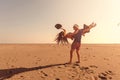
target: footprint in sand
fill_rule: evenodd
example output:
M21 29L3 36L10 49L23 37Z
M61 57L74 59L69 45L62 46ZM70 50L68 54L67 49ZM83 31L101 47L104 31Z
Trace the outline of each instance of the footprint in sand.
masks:
M110 75L114 75L114 73L110 70L104 72Z
M102 72L99 74L98 75L98 76L101 80L105 80L112 79L112 75L114 75L114 73L112 71L108 70L109 71Z
M39 58L37 58L37 61L41 61L41 59Z
M88 50L90 48L85 48Z
M19 77L24 78L24 76L22 75Z
M88 67L83 67L85 66L81 67L80 66L80 70L84 71L88 74L94 74L95 73L94 70L93 70Z
M120 57L120 55L116 55L119 57Z
M95 57L94 55L93 57Z
M25 78L22 74L19 79L25 80L23 79Z
M55 80L60 80L60 78L55 78Z
M75 63L74 66L80 66L80 64L79 63Z
M48 76L45 72L41 71L42 74L47 77Z
M102 80L107 80L107 77L102 74L99 74L98 77Z
M109 61L109 59L107 58L105 58L103 59Z
M99 79L95 76L91 76L91 79L89 80L97 80Z
M65 66L63 65L61 65L56 68L65 68Z
M11 64L11 68L14 68L16 66L12 65Z
M90 65L91 68L98 68L98 67L94 65Z
M85 67L84 66L80 67L81 70L85 70L89 69L89 67Z
M85 59L82 61L87 61L89 59Z

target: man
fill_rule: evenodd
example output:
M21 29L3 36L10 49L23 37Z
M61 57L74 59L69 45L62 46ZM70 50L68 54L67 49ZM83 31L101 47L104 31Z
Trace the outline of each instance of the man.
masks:
M96 25L97 24L93 23L88 26L86 25L84 23L84 27L87 26L87 27L83 29L79 29L79 27L76 23L73 27L74 31L72 34L70 34L72 37L74 41L73 42L71 46L70 55L70 59L69 63L72 63L73 53L75 49L76 51L78 60L77 63L80 63L80 57L79 52L81 44L81 39L83 34L84 36L84 34L89 32L91 28L95 27Z

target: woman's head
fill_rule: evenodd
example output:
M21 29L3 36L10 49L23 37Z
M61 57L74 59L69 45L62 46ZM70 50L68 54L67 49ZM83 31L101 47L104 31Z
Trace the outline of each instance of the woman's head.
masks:
M68 43L67 37L64 36L64 31L62 31L59 33L58 34L55 40L59 45L60 41L62 44Z
M64 36L64 32L62 30L59 34L59 36L62 36L60 37Z

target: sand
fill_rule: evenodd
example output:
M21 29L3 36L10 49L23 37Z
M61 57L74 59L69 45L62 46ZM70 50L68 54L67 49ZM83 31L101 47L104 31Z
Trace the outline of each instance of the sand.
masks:
M70 45L64 46L66 45L58 45L60 46L53 44L1 44L0 47L0 80L120 80L120 45L114 44L109 45L103 44L105 45L95 44L82 44L80 53L81 57L81 63L76 63L77 59L77 57L75 53L74 53L73 57L73 61L72 64L66 64L69 60L69 55Z

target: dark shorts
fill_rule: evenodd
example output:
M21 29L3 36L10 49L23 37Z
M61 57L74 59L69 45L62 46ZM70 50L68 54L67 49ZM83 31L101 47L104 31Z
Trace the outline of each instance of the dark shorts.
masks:
M81 45L81 43L79 42L73 42L71 46L71 49L74 50L75 49L79 50L79 49Z

